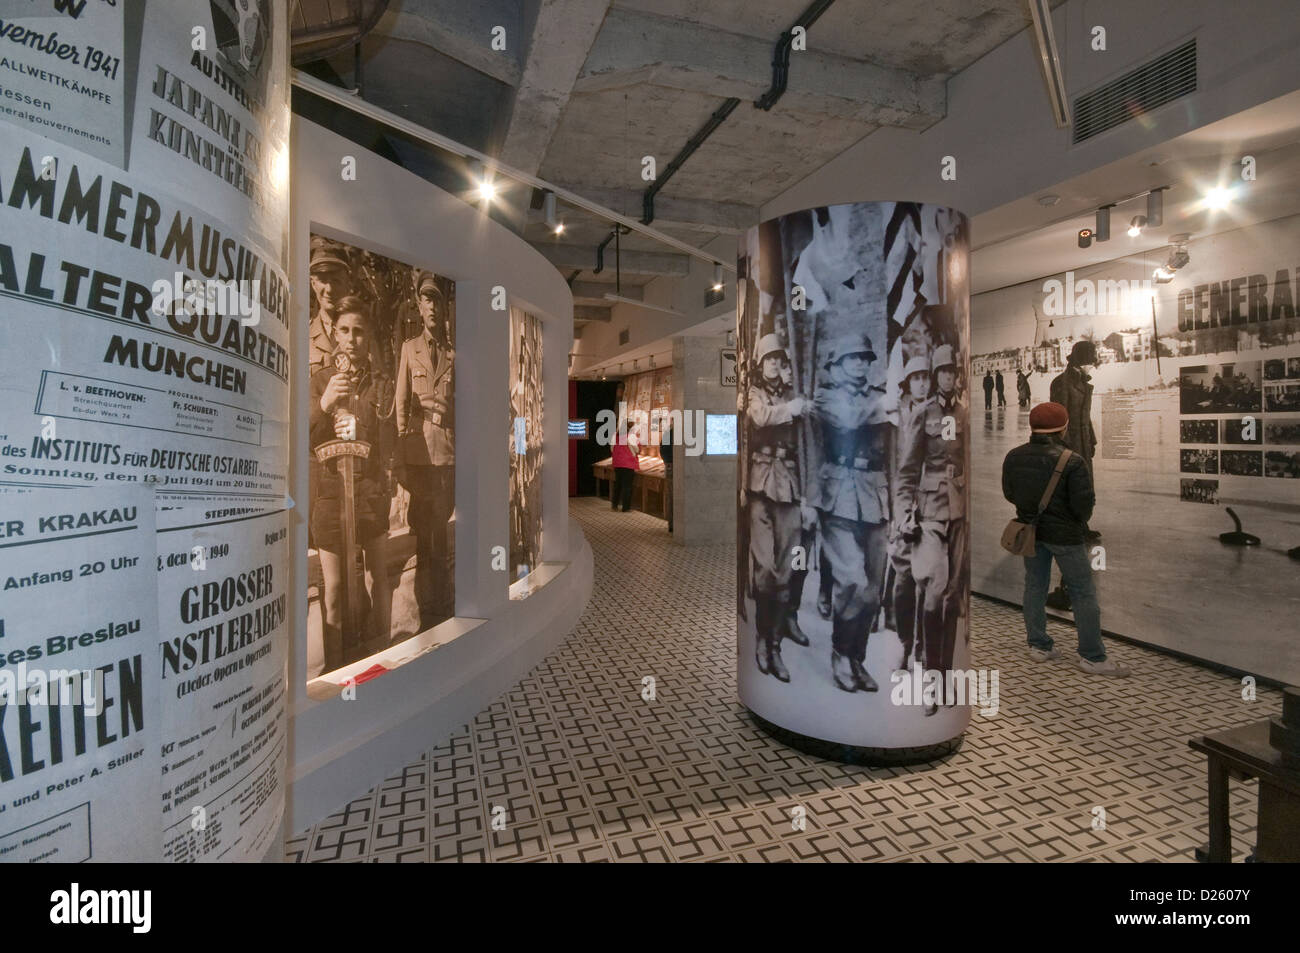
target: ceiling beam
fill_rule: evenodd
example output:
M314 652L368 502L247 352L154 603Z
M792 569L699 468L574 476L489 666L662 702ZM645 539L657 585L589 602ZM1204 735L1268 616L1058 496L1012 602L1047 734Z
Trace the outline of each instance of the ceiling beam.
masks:
M540 169L580 71L610 6L610 0L541 0L522 73L518 81L508 126L499 158L505 163L532 174Z
M609 12L573 91L592 92L649 84L753 103L771 86L771 41L704 28L686 21L616 7ZM776 112L790 111L914 129L926 129L946 114L946 81L811 49L791 53L790 84ZM815 48L815 28L809 33Z
M625 250L618 258L618 265L623 275L637 275L683 277L689 273L689 256L670 253ZM532 246L558 268L592 270L596 265L596 247L534 242ZM605 269L611 276L615 273L616 259L615 251L612 244L606 248L604 260Z
M612 314L612 306L602 307L598 306L574 304L574 321L587 321L610 322Z
M372 35L423 44L476 70L511 86L519 85L522 72L519 63L524 37L517 16L501 16L498 5L486 3L467 3L462 0L423 0L419 3L392 3L374 27ZM492 29L503 25L506 30L506 50L492 50Z

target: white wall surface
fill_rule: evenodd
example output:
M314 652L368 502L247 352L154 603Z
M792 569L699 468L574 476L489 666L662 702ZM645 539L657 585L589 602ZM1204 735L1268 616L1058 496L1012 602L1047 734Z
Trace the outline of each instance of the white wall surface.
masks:
M290 788L285 829L292 834L307 828L441 741L524 675L570 632L592 592L591 551L567 512L567 357L572 337L572 297L559 271L521 240L458 199L327 130L295 116L292 141L294 354L306 355L308 339L308 235L314 230L447 276L457 283L456 344L456 615L485 619L487 623L379 678L359 685L356 700L315 701L306 697L306 519L308 502L307 373L305 361L298 360L293 383L294 466L290 472L296 505L294 633L290 657ZM542 549L544 561L570 562L569 568L524 601L509 601L507 573L490 569L491 548L508 545L508 311L490 308L491 288L504 285L510 301L543 320L544 400ZM342 157L356 158L356 181L341 180Z

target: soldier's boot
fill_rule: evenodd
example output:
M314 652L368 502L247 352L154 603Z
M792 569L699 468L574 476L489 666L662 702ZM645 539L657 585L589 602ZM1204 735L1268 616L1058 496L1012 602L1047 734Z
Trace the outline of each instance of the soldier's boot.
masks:
M755 597L754 626L755 631L754 638L756 663L761 673L769 674L769 664L768 633L770 628L766 609L766 597L758 593Z
M920 627L923 634L925 649L925 661L927 669L939 671L936 700L927 706L925 712L927 716L934 715L944 700L944 686L948 677L947 673L937 669L941 662L941 651L944 635L943 630L944 614L941 606L937 609L922 609L920 613Z
M767 642L769 674L783 682L790 682L790 676L781 656L781 634L777 627L784 612L775 597L767 596L765 600L765 613L767 620Z
M832 675L835 685L840 689L846 692L855 692L860 688L854 675L850 661L847 657L832 649L831 658Z
M782 618L781 635L789 639L797 645L807 647L810 643L808 638L799 625L798 616L800 602L799 595L802 589L802 584L791 584L790 591L790 597L782 611Z
M850 667L851 673L858 687L861 691L872 692L878 691L878 685L866 670L862 662L856 659L850 659Z
M900 669L904 671L908 669L916 644L915 617L916 613L915 586L905 586L895 592L895 615L897 626L896 630L903 647L903 655Z

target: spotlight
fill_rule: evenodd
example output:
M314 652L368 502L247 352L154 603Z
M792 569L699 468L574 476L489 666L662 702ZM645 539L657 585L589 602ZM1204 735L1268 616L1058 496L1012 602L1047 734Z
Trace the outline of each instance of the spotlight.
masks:
M1147 217L1142 215L1137 215L1132 218L1127 234L1131 237L1135 238L1140 236L1143 229L1148 223Z
M1155 281L1160 284L1171 282L1175 274L1171 271L1167 271L1165 267L1161 266L1154 270L1153 275Z
M545 222L552 230L554 234L558 236L563 234L564 230L564 223L557 221L556 214L556 197L553 192L547 191L544 194L544 210Z
M1190 260L1190 256L1184 247L1178 246L1171 255L1165 267L1171 270L1177 270L1186 266Z
M1093 241L1093 231L1087 228L1083 228L1078 231L1078 247L1084 249L1089 248Z
M471 172L478 198L484 201L490 202L496 197L496 188L483 164L474 160L471 164Z
M1163 222L1163 193L1165 187L1151 189L1147 197L1147 223L1149 227L1156 228L1161 226Z
M713 271L713 276L712 291L721 291L723 287L722 267L721 264L715 264Z
M1220 187L1214 187L1207 192L1204 198L1204 203L1206 207L1212 210L1219 211L1226 209L1231 199L1231 190Z
M1095 241L1100 242L1108 241L1110 237L1110 210L1114 204L1100 207L1096 210L1095 233L1094 237Z

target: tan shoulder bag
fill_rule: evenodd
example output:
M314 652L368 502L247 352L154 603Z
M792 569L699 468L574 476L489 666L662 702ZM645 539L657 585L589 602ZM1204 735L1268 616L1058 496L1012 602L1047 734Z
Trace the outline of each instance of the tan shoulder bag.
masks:
M1011 554L1021 556L1033 556L1036 551L1036 524L1048 505L1058 485L1066 465L1073 452L1063 448L1040 502L1033 522L1024 522L1014 517L1007 525L1002 533L1001 546Z

